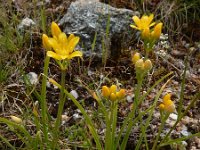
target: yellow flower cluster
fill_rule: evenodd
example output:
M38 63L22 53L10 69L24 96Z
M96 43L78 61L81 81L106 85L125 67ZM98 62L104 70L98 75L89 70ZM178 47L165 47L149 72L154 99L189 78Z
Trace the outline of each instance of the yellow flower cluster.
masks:
M148 59L144 61L140 56L140 54L136 52L133 56L132 59L133 64L134 64L136 69L140 71L147 71L151 70L152 66L152 62Z
M42 42L44 47L47 51L47 56L51 57L57 60L63 60L67 59L69 60L73 58L74 57L82 57L82 52L80 51L74 51L74 49L78 43L79 41L79 37L75 36L73 35L75 34L70 34L68 38L65 33L61 31L61 30L58 25L54 22L52 22L51 26L52 38L50 38L45 34L42 35ZM53 48L53 51L50 50Z
M173 113L175 110L175 106L172 100L171 99L171 95L170 94L166 94L163 98L163 103L159 105L160 110L165 111L169 113Z
M150 16L144 15L141 17L141 19L136 16L132 16L134 17L132 18L135 23L135 25L129 25L133 28L141 31L141 37L146 40L152 40L154 41L160 38L161 33L162 29L163 23L159 23L157 24L154 22L152 22L154 17L154 16L152 13ZM154 26L154 28L152 29L149 28L151 27Z
M102 86L102 96L107 99L110 99L111 101L120 100L124 98L126 94L125 89L119 89L121 90L117 91L117 86L116 85L112 85L110 88L106 86Z

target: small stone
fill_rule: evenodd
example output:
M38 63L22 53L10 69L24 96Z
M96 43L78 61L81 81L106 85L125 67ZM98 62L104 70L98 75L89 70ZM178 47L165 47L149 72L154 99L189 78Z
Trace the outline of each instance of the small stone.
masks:
M186 130L182 130L181 133L183 136L188 136L192 134Z
M73 95L76 100L79 96L76 90L73 90L69 93Z
M186 125L190 123L190 117L186 116L182 119L182 123Z
M78 113L74 113L76 114L73 114L73 119L76 120L81 118L81 117Z
M46 85L49 89L51 86L51 85L49 81L47 81Z
M171 119L176 121L178 119L178 115L174 113L171 113L169 117Z
M191 53L195 51L195 47L190 47L189 50Z
M102 73L100 76L100 79L103 79L104 77L104 75Z
M186 77L189 78L191 77L191 74L189 70L187 70L186 73Z
M186 46L184 47L188 49L190 46L189 42L188 44L187 42L184 46Z
M133 102L133 95L127 95L126 99L128 100L126 101L130 103Z
M187 146L189 144L185 141L183 141L181 142L183 146Z
M72 118L66 115L62 115L62 117L61 115L62 121L67 122Z
M89 75L87 76L90 76L96 73L92 72L94 71L88 70L87 74Z
M26 76L25 78L24 76L24 80L26 83L27 84L31 83L29 84L34 85L38 83L38 75L34 72L29 72Z
M22 29L26 27L31 27L29 26L35 25L35 22L31 19L27 17L25 18L24 18L20 24L18 26L19 29Z

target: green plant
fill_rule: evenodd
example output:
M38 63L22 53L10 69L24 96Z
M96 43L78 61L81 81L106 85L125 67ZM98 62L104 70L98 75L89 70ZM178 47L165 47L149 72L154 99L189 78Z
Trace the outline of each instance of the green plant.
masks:
M139 150L144 143L146 150L150 149L155 150L167 145L170 145L174 143L179 143L183 140L196 136L200 136L200 133L196 133L189 136L173 139L170 136L172 132L183 117L193 105L200 97L200 93L196 94L185 110L183 108L183 98L185 86L185 79L187 67L186 66L182 77L181 90L179 104L175 105L171 98L170 94L166 94L163 99L163 101L160 105L160 117L161 123L158 129L158 133L153 140L153 145L147 141L147 130L151 122L154 113L158 105L158 101L166 86L170 82L173 77L171 72L162 77L146 90L146 93L141 93L146 76L154 66L149 58L149 52L153 52L153 48L160 36L162 28L162 24L151 23L153 19L153 15L149 16L145 15L140 19L134 15L133 20L136 25L132 25L130 26L140 31L142 39L144 42L144 48L146 52L145 57L141 57L141 54L135 53L132 58L133 63L135 68L137 84L134 87L134 101L132 107L119 128L117 125L117 120L119 104L121 103L126 94L126 90L120 88L113 84L109 87L104 85L100 90L98 89L94 92L86 87L89 93L91 94L98 104L99 111L97 113L102 114L103 121L105 124L105 131L102 137L98 132L94 117L90 116L80 101L79 101L71 94L70 94L65 86L65 77L71 61L74 57L82 57L82 51L74 51L75 46L79 43L79 37L75 36L72 34L68 36L62 32L56 23L52 22L51 27L52 37L48 37L45 33L42 37L42 42L46 52L43 75L42 76L42 84L41 91L37 92L35 88L27 87L27 90L32 92L38 100L39 106L36 102L33 106L32 119L36 127L35 133L31 134L25 126L25 120L15 116L10 116L11 120L0 117L0 122L7 124L10 130L18 136L25 145L25 148L30 149L50 149L55 150L61 147L58 143L61 134L59 129L61 125L61 119L64 106L66 99L69 98L73 102L83 115L87 128L85 134L80 134L84 129L80 126L73 125L66 131L67 136L72 140L76 140L76 138L83 138L85 143L82 144L87 148L94 148L100 150L104 149L107 150L125 150L131 130L134 126L138 125L139 129L139 135L135 150ZM47 90L46 88L47 80L51 83L59 88L60 92L58 110L56 119L54 122L49 116L47 106ZM61 80L60 84L53 79L48 77L48 71L50 60L52 57L58 65L61 72ZM175 112L176 106L178 110L178 118L176 122L167 134L161 139L161 134L167 119L172 112ZM164 81L164 83L155 95L154 100L146 110L141 110L140 107L152 90ZM0 139L4 141L11 149L16 149L7 139L0 135ZM75 129L73 136L68 135L71 129ZM187 59L184 64L187 65ZM87 141L86 134L89 137ZM148 116L144 119L144 115ZM96 142L94 145L92 141Z

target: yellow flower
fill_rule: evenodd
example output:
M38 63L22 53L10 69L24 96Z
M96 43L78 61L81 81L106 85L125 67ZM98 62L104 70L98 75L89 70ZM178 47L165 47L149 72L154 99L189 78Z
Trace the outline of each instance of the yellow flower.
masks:
M111 93L110 95L110 99L111 101L115 101L117 98L116 94L115 93Z
M116 85L112 85L110 88L110 93L116 93L117 89L117 86Z
M159 23L155 25L155 22L152 22L152 21L154 17L154 15L153 14L149 15L151 16L143 15L140 20L137 16L133 16L133 18L132 18L135 23L135 25L129 25L133 28L141 31L141 35L142 39L149 40L153 41L159 39L160 35L161 35L163 23ZM154 26L154 27L152 30L151 27Z
M154 28L154 29L151 34L151 37L157 40L158 38L159 40L162 30L163 23L158 23Z
M143 59L139 59L135 64L135 68L138 70L139 70L143 71L144 69L144 63Z
M58 25L54 22L52 22L51 27L51 32L53 36L53 38L58 38L59 34L63 33L62 32Z
M64 32L62 32L58 25L54 22L52 22L51 26L51 30L53 38L49 38L44 34L42 38L44 47L48 50L47 52L47 56L51 57L57 60L62 60L67 59L69 60L73 58L74 57L82 57L82 52L80 51L74 51L74 49L78 43L79 41L79 37L75 36L72 33L68 38ZM53 51L50 50L51 46L53 49Z
M120 89L118 92L117 87L116 85L112 85L109 89L107 86L102 86L102 96L107 99L110 99L111 101L120 100L124 98L126 93L125 90L126 89Z
M170 94L166 94L163 98L163 103L159 105L159 107L160 109L165 111L169 113L173 113L175 110L175 105L171 99L171 95Z
M102 96L106 98L108 98L110 95L110 90L107 86L103 86L102 89Z
M165 105L164 104L160 104L159 106L160 110L164 111L163 110L165 109Z
M12 118L10 119L16 123L21 124L22 123L22 119L18 117L14 116L11 115L10 117Z
M118 99L123 99L125 97L126 93L125 89L120 89L120 91L115 93L117 94L116 95Z
M165 110L170 113L173 113L175 110L175 106L172 100L168 100L164 105L165 105Z
M45 34L43 34L42 37L42 42L43 46L47 51L51 50L51 45L49 43L49 39L47 35Z
M135 64L140 58L140 54L137 52L133 55L132 60L133 64Z
M141 35L142 39L150 39L150 34L151 36L150 29L148 28L146 28L142 30Z
M149 72L147 71L151 70L152 66L152 62L148 59L144 61L142 58L140 59L135 62L135 66L136 70L142 72L140 71L145 72Z
M77 37L72 34L67 38L66 34L65 33L61 33L60 35L59 33L58 40L57 40L54 38L49 39L49 42L55 52L51 51L48 51L47 54L49 57L53 57L53 58L58 60L71 59L74 57L82 57L82 52L80 51L74 51L74 49L78 43L79 41L79 37Z
M149 28L155 24L155 22L151 23L154 17L154 15L153 14L149 15L151 16L143 15L140 20L137 16L133 16L133 18L132 18L135 23L135 25L130 25L131 27L136 29L139 30L143 30L147 28Z
M152 63L148 58L144 63L144 70L146 70L147 71L152 69Z

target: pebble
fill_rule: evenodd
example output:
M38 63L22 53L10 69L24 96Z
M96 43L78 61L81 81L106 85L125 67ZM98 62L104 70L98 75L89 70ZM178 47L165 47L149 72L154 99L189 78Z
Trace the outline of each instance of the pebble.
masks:
M35 22L31 19L27 17L25 18L24 18L20 24L18 26L19 29L22 29L26 27L31 27L29 26L35 25Z
M69 91L71 92L69 93L73 95L76 100L79 96L76 90L71 90L73 91Z
M126 99L128 103L129 101L129 103L133 102L133 95L127 95Z
M169 117L171 119L176 121L178 119L178 115L174 113L171 113Z
M66 115L62 115L62 117L61 115L62 121L67 122L69 121L71 117L70 117Z
M73 119L76 120L81 118L81 117L78 113L74 113L76 114L73 114Z
M26 81L32 85L36 85L34 84L38 83L38 75L34 72L28 72L30 73L26 74L26 76L27 77L29 81L26 80L26 78L25 79L25 83Z

